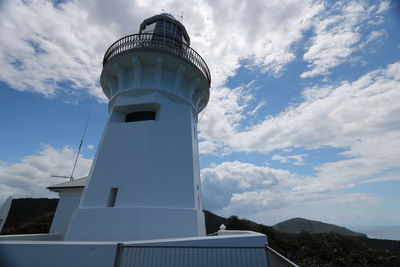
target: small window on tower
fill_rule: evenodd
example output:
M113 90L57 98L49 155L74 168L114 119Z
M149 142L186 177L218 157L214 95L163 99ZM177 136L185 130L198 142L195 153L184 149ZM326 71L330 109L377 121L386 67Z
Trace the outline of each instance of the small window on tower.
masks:
M118 191L118 188L111 188L110 190L107 206L110 207L114 207L115 205L116 200Z
M129 113L128 113L125 118L125 122L134 122L138 121L155 120L156 118L156 112L154 111L137 111Z

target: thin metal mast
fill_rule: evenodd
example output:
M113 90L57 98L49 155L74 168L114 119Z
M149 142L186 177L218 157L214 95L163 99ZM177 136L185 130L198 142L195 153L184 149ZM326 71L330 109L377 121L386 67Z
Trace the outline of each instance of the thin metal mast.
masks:
M81 140L80 139L80 144L78 150L77 156L75 160L73 168L71 174L69 178L70 178L70 181L73 181L74 179L73 175L75 170L80 153L82 146L84 138L87 128L90 117L90 114L89 114L85 125Z

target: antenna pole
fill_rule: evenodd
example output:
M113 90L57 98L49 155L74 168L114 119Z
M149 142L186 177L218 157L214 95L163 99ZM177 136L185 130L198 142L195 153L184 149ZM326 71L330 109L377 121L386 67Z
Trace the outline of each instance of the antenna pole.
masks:
M74 180L73 176L77 163L80 153L84 138L88 124L90 118L90 114L89 114L85 125L81 140L80 139L80 144L78 150L77 156L75 160L73 168L71 174L69 178L70 178L70 181L73 181Z

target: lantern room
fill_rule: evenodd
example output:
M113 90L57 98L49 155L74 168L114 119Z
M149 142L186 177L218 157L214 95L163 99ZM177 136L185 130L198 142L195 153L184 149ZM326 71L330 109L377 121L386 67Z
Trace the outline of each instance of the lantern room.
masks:
M163 14L156 15L145 20L141 23L139 31L140 34L153 34L158 37L162 36L179 42L185 44L189 46L190 44L190 39L185 28L182 23L175 19L175 17L170 14L166 13L161 13Z

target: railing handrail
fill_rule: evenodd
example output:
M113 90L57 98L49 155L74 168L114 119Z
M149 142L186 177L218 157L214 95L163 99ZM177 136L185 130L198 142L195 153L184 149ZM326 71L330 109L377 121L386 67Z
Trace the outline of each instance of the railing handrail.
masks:
M271 258L273 257L282 264L278 266L284 266L282 265L293 267L299 267L299 266L291 261L287 258L276 251L267 245L265 247L266 251L268 254L268 259L270 262L270 264L272 260Z
M166 35L157 34L149 33L142 33L140 34L132 34L121 38L112 44L107 50L104 56L103 61L103 66L113 57L123 52L138 49L147 49L145 48L156 49L166 51L175 55L179 56L188 61L197 67L202 73L205 77L210 86L211 81L211 77L209 69L207 65L203 59L196 51L186 44L176 39Z
M181 245L183 246L174 245L168 246L170 245L145 245L125 244L121 244L121 247L126 248L204 248L202 249L212 248L221 249L226 248L245 249L261 249L266 250L265 246L223 246L213 245L215 246L206 245L200 246L202 245L190 246Z

